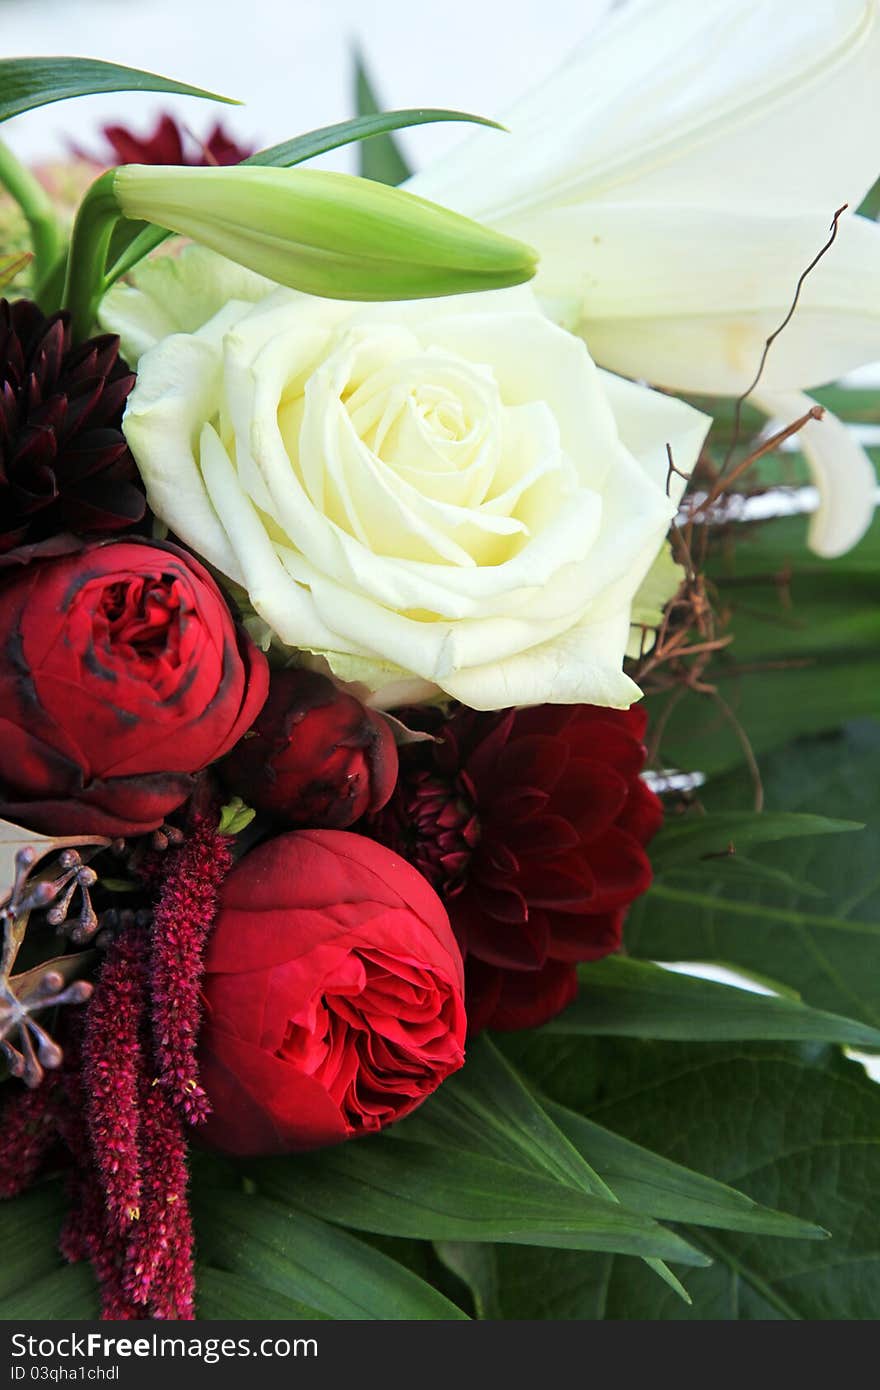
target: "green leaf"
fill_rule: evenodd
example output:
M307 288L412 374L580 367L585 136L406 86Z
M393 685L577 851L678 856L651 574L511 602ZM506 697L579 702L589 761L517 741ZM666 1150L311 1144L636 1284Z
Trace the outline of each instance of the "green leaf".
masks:
M198 97L230 104L239 104L235 100L148 72L99 60L79 57L24 57L0 59L0 122L30 110L67 98L119 91L151 91Z
M650 854L655 873L659 875L678 866L724 855L732 850L736 855L744 848L763 843L824 834L833 834L863 829L862 823L845 820L837 820L822 816L781 811L777 812L719 811L710 815L691 813L681 818L668 821L652 843Z
M734 642L715 658L707 674L760 760L761 755L797 736L835 730L849 719L876 715L880 682L880 606L877 602L877 576L880 571L880 513L859 545L837 560L820 560L806 548L807 518L797 517L731 528L713 551L707 571L715 590L717 609L729 616L726 631L734 634ZM712 696L678 689L648 698L652 722L665 721L660 753L664 765L716 774L744 764L741 734ZM739 802L739 810L752 803L750 792Z
M880 1047L880 1030L845 1017L813 1009L789 997L778 997L663 969L646 961L611 956L579 967L579 995L568 1008L545 1026L548 1032L562 1034L611 1035L685 1041L781 1040L834 1042L856 1047Z
M477 1318L481 1320L499 1319L501 1315L497 1284L497 1266L494 1245L474 1242L435 1241L434 1246L437 1256L450 1271L466 1285L472 1297Z
M328 1318L325 1314L296 1299L285 1296L240 1275L217 1269L209 1265L199 1264L196 1271L198 1317L202 1320L318 1320Z
M261 1186L282 1202L357 1229L420 1239L513 1242L567 1248L614 1250L661 1259L702 1264L702 1257L672 1232L609 1201L585 1195L521 1169L476 1155L437 1148L420 1143L374 1136L371 1140L292 1160L266 1160L254 1170Z
M55 1183L41 1186L20 1197L0 1201L0 1308L4 1301L19 1290L23 1290L57 1269L61 1262L57 1244L65 1205L60 1184Z
M807 1004L880 1027L880 882L876 876L880 853L880 724L863 723L824 739L793 744L764 759L764 781L768 808L821 807L828 815L843 814L864 820L867 828L858 835L799 839L751 851L756 860L784 870L796 885L785 891L756 882L732 884L727 878L713 875L711 861L706 862L703 882L683 881L671 874L656 883L645 897L632 905L624 935L630 953L653 960L716 960L781 981L797 990ZM748 793L748 776L743 771L712 782L703 794L711 816L743 802ZM795 886L802 880L817 885L827 896L821 910Z
M740 1189L767 1206L781 1203L804 1219L831 1230L829 1241L772 1241L746 1233L688 1231L689 1239L713 1255L717 1267L688 1275L694 1307L687 1309L635 1262L558 1252L497 1250L501 1306L506 1318L872 1319L880 1302L880 1210L873 1198L880 1185L880 1089L833 1048L794 1048L780 1044L686 1045L639 1041L595 1040L518 1034L506 1046L536 1083L559 1102L629 1140Z
M411 171L390 131L361 146L359 150L359 172L362 176L397 187L408 178ZM357 54L355 58L355 102L358 116L380 115L381 109L361 55Z
M248 1197L214 1188L196 1186L193 1196L199 1250L212 1266L238 1276L335 1319L385 1319L396 1320L453 1319L465 1317L461 1310L406 1268L356 1238L301 1211L289 1209L258 1195Z
M737 1190L671 1161L552 1101L545 1101L547 1111L572 1144L589 1159L628 1207L658 1219L785 1238L815 1239L825 1234L823 1228L780 1211L763 1206Z
M469 1043L467 1065L439 1089L413 1116L392 1129L388 1137L436 1145L440 1148L451 1147L533 1171L586 1194L608 1199L612 1195L607 1185L557 1127L508 1062L485 1035Z
M0 1319L7 1321L56 1320L92 1321L99 1317L99 1302L94 1277L88 1265L62 1266L32 1283L20 1287L0 1303Z
M0 291L4 291L29 264L33 259L32 253L25 251L21 251L0 255Z

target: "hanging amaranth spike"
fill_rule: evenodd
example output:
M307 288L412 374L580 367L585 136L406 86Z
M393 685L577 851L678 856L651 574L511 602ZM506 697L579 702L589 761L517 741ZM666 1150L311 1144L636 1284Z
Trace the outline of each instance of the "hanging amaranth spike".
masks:
M216 819L201 815L195 817L182 845L165 853L160 864L164 873L154 911L150 976L152 1030L159 1082L175 1107L190 1124L198 1124L206 1118L211 1106L198 1081L196 1049L201 1016L200 992L204 951L217 911L219 888L232 862L231 839L218 833Z

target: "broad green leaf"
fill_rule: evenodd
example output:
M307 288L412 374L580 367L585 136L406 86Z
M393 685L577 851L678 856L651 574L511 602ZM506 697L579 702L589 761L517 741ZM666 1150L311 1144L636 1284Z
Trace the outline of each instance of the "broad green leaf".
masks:
M547 1111L572 1144L589 1159L627 1207L660 1219L776 1237L815 1239L825 1234L821 1227L757 1203L741 1192L671 1161L634 1143L580 1115L551 1101L545 1101Z
M61 1262L57 1246L65 1205L60 1183L53 1183L40 1186L25 1195L11 1199L0 1200L0 1308L6 1299L18 1291L23 1290L58 1268Z
M499 1319L501 1315L498 1299L496 1253L494 1245L475 1242L434 1241L434 1248L438 1257L449 1270L465 1284L472 1297L477 1318L481 1320Z
M469 1043L467 1065L439 1089L411 1118L392 1129L388 1137L455 1148L541 1173L551 1180L603 1199L612 1196L607 1185L559 1129L507 1061L485 1035Z
M612 1132L746 1192L759 1203L783 1206L832 1232L829 1241L772 1240L745 1233L688 1230L688 1238L713 1256L717 1267L688 1275L694 1307L687 1309L634 1261L577 1255L567 1252L497 1250L501 1305L506 1318L862 1319L875 1317L880 1301L880 1211L873 1196L880 1187L880 1090L856 1064L843 1060L835 1049L774 1044L686 1045L640 1041L593 1040L522 1034L509 1038L506 1048L544 1091Z
M835 1042L855 1047L880 1047L880 1030L843 1017L810 1008L795 999L756 993L749 990L663 969L652 962L612 956L579 967L579 995L568 1008L545 1026L548 1032L561 1034L610 1035L684 1041L778 1040Z
M431 1240L465 1240L511 1242L567 1248L613 1250L685 1263L702 1263L702 1257L675 1234L609 1200L588 1196L524 1170L477 1155L436 1148L420 1143L378 1137L296 1160L267 1160L254 1170L261 1187L281 1201L324 1218L366 1231Z
M862 829L861 823L815 815L780 812L719 811L711 815L691 813L684 817L668 820L651 845L650 857L656 875L676 867L731 853L738 854L743 849L758 844L824 834L833 834Z
M89 1265L61 1266L32 1283L20 1286L0 1303L0 1320L11 1321L39 1320L44 1321L95 1321L99 1315L99 1302L94 1277Z
M393 136L388 132L360 146L359 151L359 174L395 187L404 182L411 172ZM357 54L355 58L355 102L358 116L374 116L382 112L361 55Z
M497 127L497 123L481 116L444 109L411 109L362 116L319 128L257 152L243 161L245 165L281 168L292 167L356 141L369 141L387 136L391 131L410 126L449 121L458 121ZM171 235L163 229L129 220L117 229L112 249L111 266L105 282L105 291Z
M198 1317L202 1320L276 1320L280 1321L325 1319L327 1315L298 1300L278 1293L237 1273L233 1274L201 1263L196 1270L197 1302Z
M728 616L725 632L734 634L734 642L713 660L706 677L717 690L759 759L766 752L796 736L834 730L850 719L877 714L880 681L880 605L877 600L877 576L880 571L880 514L857 547L835 560L821 560L806 549L807 518L797 517L732 528L713 549L708 566L718 610ZM654 723L665 718L660 754L665 765L715 774L744 764L741 734L712 696L678 690L652 695L647 702ZM752 804L752 792L747 790L736 809L744 810ZM826 810L812 803L810 811Z
M796 990L807 1004L880 1027L880 882L876 876L880 853L880 724L862 723L831 737L795 743L764 759L764 781L768 808L815 808L864 820L867 828L858 835L801 839L751 850L755 859L786 871L796 884L803 878L826 894L821 904L792 888L785 891L756 882L735 884L714 874L709 860L702 883L670 875L657 882L645 897L634 904L624 930L629 953L653 960L716 960L780 981ZM743 771L712 782L703 795L711 815L742 803L748 792L748 776Z
M463 1318L461 1310L410 1271L362 1241L299 1210L293 1210L261 1196L248 1197L218 1189L196 1187L193 1196L199 1250L208 1263L336 1319L383 1319L398 1320Z
M230 104L240 104L232 99L152 73L95 59L76 57L24 57L0 59L0 122L32 109L69 98L110 92L131 91L150 91L199 97Z

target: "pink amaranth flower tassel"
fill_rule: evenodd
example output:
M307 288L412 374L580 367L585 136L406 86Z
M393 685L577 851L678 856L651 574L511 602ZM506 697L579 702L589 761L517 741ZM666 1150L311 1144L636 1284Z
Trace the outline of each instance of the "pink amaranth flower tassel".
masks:
M217 833L216 822L206 816L196 817L181 848L167 852L165 875L155 908L152 941L151 980L153 1040L159 1081L173 1103L191 1125L204 1121L211 1108L198 1079L196 1049L201 1016L200 992L204 948L216 914L219 888L232 860L230 839Z
M83 1041L83 1075L89 1136L106 1203L108 1223L125 1233L140 1214L140 1158L138 1150L139 1107L139 1083L146 1070L141 1038L146 1002L146 978L149 945L145 929L132 925L117 938L108 952L85 1021Z

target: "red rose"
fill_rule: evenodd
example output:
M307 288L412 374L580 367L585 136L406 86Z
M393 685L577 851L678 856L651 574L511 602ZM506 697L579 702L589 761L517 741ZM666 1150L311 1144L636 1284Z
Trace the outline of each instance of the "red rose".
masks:
M230 1154L255 1155L311 1149L374 1131L410 1112L463 1063L465 1026L462 961L444 909L434 891L412 867L377 843L349 832L318 830L287 833L250 852L225 879L216 926L205 956L205 1016L200 1045L200 1077L214 1109L202 1131L210 1144Z
M0 586L0 815L46 833L127 835L155 829L193 790L193 774L228 751L252 722L265 698L269 674L265 659L235 623L219 589L203 566L176 546L133 539L90 546L74 554L35 562L5 576Z
M252 730L225 760L222 771L229 786L256 808L273 813L290 825L344 829L368 812L377 811L389 800L397 778L398 756L389 722L324 676L303 668L275 673L270 678L269 696Z
M663 822L661 802L643 783L645 712L637 708L625 711L588 706L545 706L483 714L462 708L444 723L424 713L421 720L440 741L408 745L402 752L399 788L370 831L411 861L441 894L466 961L467 1007L472 1033L483 1027L514 1029L537 1026L561 1011L577 992L575 962L597 959L620 948L625 909L651 883L651 866L643 847Z

